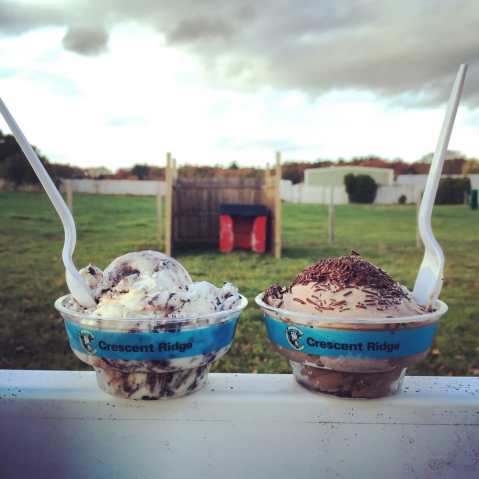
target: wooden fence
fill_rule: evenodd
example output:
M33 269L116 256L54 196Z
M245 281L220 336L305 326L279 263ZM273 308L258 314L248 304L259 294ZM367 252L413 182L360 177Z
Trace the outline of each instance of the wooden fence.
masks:
M167 156L165 198L165 212L163 224L159 223L158 235L161 239L161 230L164 224L164 234L165 252L171 255L175 245L185 245L200 244L217 246L219 238L219 208L221 204L261 204L267 206L270 211L269 234L269 249L278 259L281 254L281 210L280 187L281 172L280 153L276 157L276 164L274 173L267 167L264 181L250 178L231 178L183 179L177 177L176 164L169 153ZM161 198L158 202L161 209Z

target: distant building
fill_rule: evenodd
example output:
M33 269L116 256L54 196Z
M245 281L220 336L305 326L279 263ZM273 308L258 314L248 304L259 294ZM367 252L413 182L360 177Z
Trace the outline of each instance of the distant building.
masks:
M96 167L86 168L85 171L87 175L91 178L97 178L101 176L103 176L112 175L112 171L107 168L102 166L103 167Z
M351 173L355 175L369 175L375 180L378 185L383 186L389 186L394 184L394 170L391 168L382 168L355 166L345 166L343 167L333 167L306 169L304 172L304 184L308 186L344 186L344 178L346 175Z

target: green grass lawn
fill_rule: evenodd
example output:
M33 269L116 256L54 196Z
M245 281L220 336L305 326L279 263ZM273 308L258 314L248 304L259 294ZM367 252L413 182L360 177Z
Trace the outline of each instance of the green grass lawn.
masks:
M411 206L341 206L337 208L336 245L332 247L327 244L327 208L322 206L284 204L284 248L282 261L241 251L224 256L213 250L178 253L177 257L190 272L194 280L207 280L219 285L225 280L232 281L251 302L242 316L233 347L216 367L216 371L239 372L289 372L288 364L272 349L266 338L260 314L253 301L255 295L273 282L287 283L301 270L318 258L348 253L353 248L411 288L423 253L415 247L415 208ZM53 308L54 299L67 292L60 255L63 242L63 229L45 194L0 193L0 368L45 369L87 369L70 351L60 317ZM428 359L408 372L413 374L458 375L479 375L479 213L462 206L444 206L435 208L433 226L438 239L444 249L447 263L442 299L449 304L450 311L441 321L436 344ZM74 213L78 229L78 243L75 258L78 267L91 262L102 268L117 256L133 250L159 249L155 236L155 198L74 195Z

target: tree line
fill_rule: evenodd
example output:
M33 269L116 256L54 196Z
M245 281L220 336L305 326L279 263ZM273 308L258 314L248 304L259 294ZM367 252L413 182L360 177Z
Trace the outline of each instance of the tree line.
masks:
M396 176L402 174L427 174L429 170L429 164L425 162L408 163L400 159L390 160L371 155L372 156L358 157L347 160L341 158L336 160L320 159L314 162L287 161L283 164L282 173L282 179L291 180L293 184L304 182L304 169L334 166L360 166L386 168L392 168ZM121 179L162 180L165 176L165 168L138 163L129 168L122 168L114 173L104 168L82 168L68 164L52 163L41 153L39 149L33 146L45 167L56 182L61 178L71 179L80 178ZM5 178L16 186L37 183L37 178L13 136L9 134L4 134L0 129L0 178ZM181 177L190 178L231 177L262 178L264 174L264 168L248 167L241 167L235 162L230 162L229 166L213 165L215 166L183 165L178 168L178 172ZM479 173L479 159L468 159L459 153L456 158L451 158L445 161L444 174L462 174Z

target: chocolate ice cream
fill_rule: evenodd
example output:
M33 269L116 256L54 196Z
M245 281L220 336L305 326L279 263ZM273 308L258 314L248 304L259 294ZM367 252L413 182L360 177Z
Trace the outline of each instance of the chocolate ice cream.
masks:
M447 308L444 303L439 302L434 310L429 311L417 304L409 290L394 280L385 272L354 252L350 255L320 260L300 273L289 286L273 285L257 298L258 304L263 308L268 334L278 351L290 361L294 375L299 383L310 389L347 397L378 397L394 393L399 389L407 366L416 363L426 356L432 343L439 317Z

